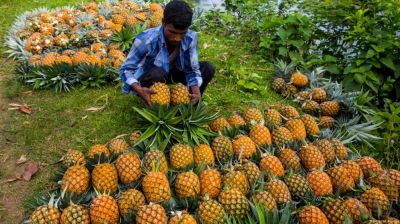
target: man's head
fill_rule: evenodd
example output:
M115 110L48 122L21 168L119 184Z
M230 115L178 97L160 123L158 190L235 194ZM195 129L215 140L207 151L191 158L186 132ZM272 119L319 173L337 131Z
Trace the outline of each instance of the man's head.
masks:
M173 0L167 4L164 11L163 23L166 40L170 45L178 45L185 35L190 25L191 25L193 13L189 5L183 1L179 0Z

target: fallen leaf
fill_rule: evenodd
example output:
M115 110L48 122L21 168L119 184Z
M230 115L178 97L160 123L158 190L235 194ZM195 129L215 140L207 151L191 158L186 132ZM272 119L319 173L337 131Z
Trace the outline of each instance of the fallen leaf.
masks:
M85 110L92 112L97 112L102 110L106 108L103 106L101 107L91 107Z
M38 166L34 163L32 162L30 163L25 167L24 172L22 176L23 179L27 181L30 181L33 175L38 171Z
M19 159L16 161L16 165L20 165L26 162L27 160L27 159L26 155L21 155Z
M11 183L17 181L21 179L20 177L13 177L15 178L10 178L3 181L1 182L6 183Z
M30 114L32 113L32 109L28 107L30 106L26 105L26 104L21 105L23 104L10 103L12 104L8 104L12 107L7 109L10 110L19 110L24 113L26 114Z

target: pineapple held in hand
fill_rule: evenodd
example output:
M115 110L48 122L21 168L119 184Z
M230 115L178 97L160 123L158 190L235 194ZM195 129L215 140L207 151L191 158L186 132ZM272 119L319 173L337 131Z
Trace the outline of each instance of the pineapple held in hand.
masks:
M187 87L181 83L178 83L173 86L172 87L170 91L171 103L174 105L185 104L189 104L190 102L190 97L189 92Z
M168 85L164 83L157 82L150 87L150 89L154 91L155 93L150 95L151 102L154 104L165 105L169 105L170 103L170 93Z

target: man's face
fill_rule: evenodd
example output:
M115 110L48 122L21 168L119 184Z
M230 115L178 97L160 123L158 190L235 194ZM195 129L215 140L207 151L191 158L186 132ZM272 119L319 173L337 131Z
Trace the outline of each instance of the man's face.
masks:
M183 38L185 35L188 29L180 30L182 29L177 29L171 24L164 24L164 33L166 40L167 43L172 46L177 46Z

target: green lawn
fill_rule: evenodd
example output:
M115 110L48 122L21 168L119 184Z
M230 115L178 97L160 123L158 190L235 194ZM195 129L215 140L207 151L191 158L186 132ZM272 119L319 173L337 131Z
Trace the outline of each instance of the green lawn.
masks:
M12 177L17 169L14 162L20 155L25 154L33 161L44 164L37 175L28 183L17 182L4 185L0 190L1 199L19 195L14 207L19 208L21 204L26 206L28 201L40 192L45 192L56 184L49 179L55 175L55 168L59 165L45 165L55 163L69 148L75 148L86 151L89 146L96 143L104 143L117 135L129 133L136 129L135 116L132 107L140 102L133 96L122 96L120 86L110 86L99 89L79 90L74 90L69 93L56 93L52 90L41 90L30 92L30 87L24 86L15 81L15 63L5 58L3 46L2 51L0 73L1 79L2 108L4 113L0 121L0 125L7 135L7 139L12 139L12 146L6 147L4 142L0 144L1 154L6 156L8 162L1 161L6 168L1 174L0 178L5 179ZM205 102L211 107L222 111L225 115L232 111L241 109L251 104L254 100L260 102L259 107L264 104L278 102L280 97L268 89L267 83L271 76L271 65L267 63L258 56L252 55L252 44L238 41L235 37L225 37L209 33L199 32L200 59L215 63L217 72L214 80L203 97ZM53 7L81 2L77 0L68 1L64 0L57 1L43 0L26 1L8 0L0 0L0 39L1 46L8 28L12 23L16 16L27 10L39 7ZM238 76L255 73L261 76L265 87L261 95L259 92L253 93L242 90L236 84ZM33 115L24 115L16 111L7 111L7 106L9 102L26 103L33 109ZM23 211L6 211L11 209L2 199L0 203L0 219L5 220L17 218L21 219L21 215L11 214ZM107 104L103 111L93 113L86 110L91 107L103 105Z

